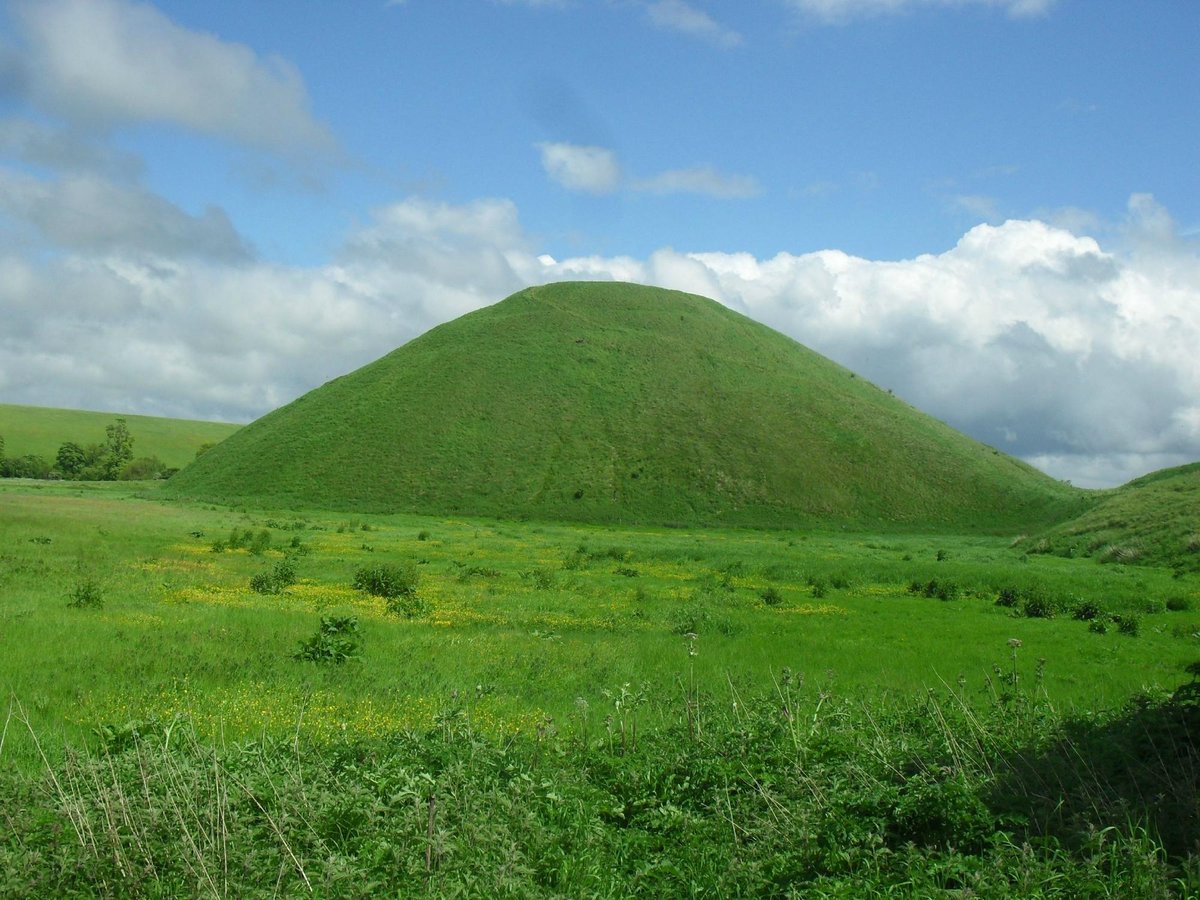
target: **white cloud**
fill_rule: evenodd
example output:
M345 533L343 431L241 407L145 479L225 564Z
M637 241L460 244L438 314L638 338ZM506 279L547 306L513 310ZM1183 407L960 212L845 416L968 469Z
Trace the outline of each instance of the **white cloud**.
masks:
M705 12L682 0L656 0L648 5L646 12L651 22L656 26L705 40L718 46L729 47L739 46L744 42L742 37L738 32L721 25Z
M303 80L293 65L278 57L261 58L248 47L178 26L150 4L121 0L18 0L15 7L26 45L20 61L20 81L36 103L79 125L101 129L146 122L169 124L271 150L333 152L336 143L327 128L313 118Z
M44 223L47 208L68 186L19 183L4 196L40 188L46 197L8 202L9 217L24 216L56 252L0 250L0 304L6 319L0 334L0 396L13 402L248 420L339 374L353 370L435 325L506 296L524 285L564 279L617 279L657 284L707 295L796 338L952 425L1082 485L1113 484L1162 466L1200 458L1200 244L1178 234L1168 214L1150 196L1136 195L1110 244L1036 219L975 226L947 251L900 261L872 261L833 250L759 258L744 252L688 253L665 247L644 258L585 256L556 260L535 247L510 200L494 199L459 205L409 199L383 207L347 236L342 250L329 265L305 268L186 252L169 241L157 244L146 225L172 219L200 229L203 219L163 208L134 191L125 198L117 240ZM83 195L105 197L105 190L92 184Z
M666 171L647 178L627 179L614 152L606 148L565 143L538 143L543 169L552 180L569 189L595 194L610 194L623 188L636 192L664 195L677 194L698 194L723 199L745 199L762 193L755 178L743 175L727 175L708 165Z
M938 7L943 8L984 7L1000 9L1013 18L1023 18L1044 15L1056 4L1058 0L784 0L791 6L806 16L825 23L842 23L860 19L904 13L920 8Z
M622 177L621 170L614 153L610 150L601 147L545 142L537 145L540 151L543 169L551 179L569 189L595 194L611 193L619 187Z
M633 186L635 190L658 194L696 194L728 199L742 199L756 196L761 193L761 188L754 178L742 175L724 175L710 166L697 166L684 169L666 171L650 178L635 182Z
M147 254L167 257L194 256L234 261L247 258L250 253L222 210L211 207L198 216L192 216L144 188L119 184L91 174L70 175L58 181L43 181L0 166L0 211L56 248L95 253L119 252L137 255Z

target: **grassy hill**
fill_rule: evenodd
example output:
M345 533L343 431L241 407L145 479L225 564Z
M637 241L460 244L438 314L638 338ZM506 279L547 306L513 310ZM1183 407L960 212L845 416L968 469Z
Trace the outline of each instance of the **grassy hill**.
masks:
M37 455L52 463L60 446L69 441L85 446L105 441L105 428L119 417L124 418L134 439L133 450L136 457L155 456L169 467L182 467L193 460L198 449L204 444L220 442L241 427L235 424L197 421L135 415L0 404L0 436L4 436L6 457Z
M1147 474L1105 494L1100 503L1077 518L1056 526L1049 531L1024 542L1030 550L1061 555L1088 555L1103 561L1168 566L1185 571L1200 572L1200 462Z
M700 296L628 284L565 283L534 287L432 330L375 362L333 381L244 428L175 477L169 491L210 500L349 510L451 513L591 521L772 526L822 522L877 526L1029 529L1079 514L1092 498L959 433L783 335Z

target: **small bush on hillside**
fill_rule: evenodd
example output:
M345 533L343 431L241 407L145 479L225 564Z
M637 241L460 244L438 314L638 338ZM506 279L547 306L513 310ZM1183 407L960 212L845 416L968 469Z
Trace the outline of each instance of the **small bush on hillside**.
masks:
M1072 613L1074 619L1084 621L1089 621L1094 620L1103 615L1103 610L1099 603L1092 600L1085 600L1076 605Z
M539 590L548 590L554 588L556 584L556 579L554 573L550 570L542 568L537 568L521 573L520 577L525 581L532 583L535 588Z
M425 541L429 540L430 534L427 530L422 530L418 532L416 537L418 541Z
M360 640L358 636L358 620L355 616L329 617L322 616L317 632L306 641L302 641L299 648L293 655L294 659L322 664L332 664L339 665L358 656L360 652Z
M1057 610L1055 602L1043 592L1037 589L1027 591L1022 603L1022 613L1025 617L1034 618L1052 618Z
M773 586L769 586L762 592L761 597L763 603L769 606L778 606L782 601L782 596L778 590Z
M72 608L101 608L104 603L102 592L99 586L94 580L88 579L76 584L69 594L68 606Z
M419 574L414 567L383 564L374 566L359 568L354 577L353 586L357 589L385 599L415 596L419 580Z
M269 572L261 572L252 577L250 581L250 588L257 593L264 594L279 594L287 587L295 583L296 577L294 567L286 560L279 563Z
M1174 596L1166 599L1166 610L1176 612L1189 611L1193 608L1191 602L1188 598L1180 596Z
M1103 634L1107 633L1108 627L1106 620L1103 618L1097 618L1090 621L1088 627L1092 633Z
M270 546L271 540L271 535L270 531L266 529L262 529L257 534L252 537L248 547L249 552L254 555L261 555Z
M1140 619L1136 615L1128 614L1117 616L1113 616L1113 620L1116 622L1119 632L1131 636L1137 636L1140 632Z

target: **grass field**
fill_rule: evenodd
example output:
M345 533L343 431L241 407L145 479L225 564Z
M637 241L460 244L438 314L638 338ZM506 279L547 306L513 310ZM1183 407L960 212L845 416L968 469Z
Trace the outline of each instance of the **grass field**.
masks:
M1198 887L1194 869L1195 795L1169 804L1113 787L1120 775L1084 790L1067 777L1048 749L1064 745L1078 770L1079 747L1106 747L1084 766L1092 779L1123 752L1150 733L1138 717L1158 709L1200 655L1200 580L1167 570L1026 553L1006 537L580 526L476 519L239 510L162 499L158 487L11 482L0 486L0 686L10 700L0 747L6 805L45 813L0 825L11 890L68 890L72 874L44 883L46 858L65 858L118 892L125 869L138 871L137 892L243 894L258 875L230 873L227 840L267 854L281 893L303 893L320 871L326 895L353 895L368 888L521 895L654 893L784 893L790 883L808 896L987 888L988 878L1034 878L1023 896L1070 896L1107 878L1113 897L1139 886L1165 896ZM361 568L409 566L423 610L411 620L352 584ZM356 616L359 655L338 666L293 658L326 617ZM211 847L168 850L170 803ZM296 580L276 594L252 591L251 579L289 565ZM1195 729L1184 727L1187 771L1169 784L1195 787ZM526 833L516 870L504 870L506 833ZM72 837L46 845L56 820Z
M5 440L4 454L9 457L36 455L53 464L61 444L70 441L84 447L105 441L105 428L119 417L124 418L134 439L133 452L136 457L157 457L168 467L179 468L194 460L197 451L202 445L219 443L241 427L233 424L75 410L0 404L0 434Z

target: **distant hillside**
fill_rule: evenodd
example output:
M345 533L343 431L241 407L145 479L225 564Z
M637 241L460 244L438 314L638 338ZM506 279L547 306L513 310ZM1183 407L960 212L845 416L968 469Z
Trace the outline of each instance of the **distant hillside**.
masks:
M67 441L83 446L104 442L105 429L119 417L124 418L134 439L133 450L136 457L155 456L169 467L181 467L192 461L201 445L220 442L239 429L240 425L135 415L0 404L0 434L5 440L4 454L9 458L37 454L53 464L59 448Z
M1184 571L1200 572L1200 466L1200 462L1148 474L1105 494L1101 502L1075 519L1059 524L1047 532L1026 540L1024 544L1032 551L1068 555L1093 556L1101 561L1169 566Z
M1030 529L1079 513L1091 497L954 431L796 342L707 298L661 289L614 283L563 283L532 288L434 329L386 356L254 422L174 477L169 491L210 500L370 511L412 511L595 521L775 526L833 522L866 526Z

